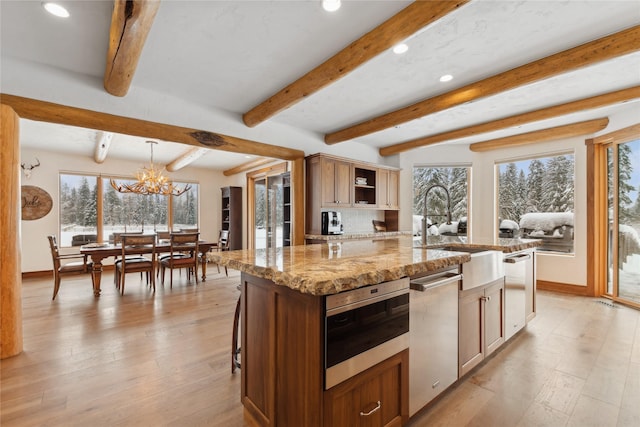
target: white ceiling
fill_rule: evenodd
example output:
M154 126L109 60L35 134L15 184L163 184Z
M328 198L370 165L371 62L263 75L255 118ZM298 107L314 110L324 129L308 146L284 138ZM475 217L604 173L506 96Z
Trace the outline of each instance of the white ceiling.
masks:
M139 62L131 90L144 89L229 113L241 123L241 115L409 5L409 1L345 1L337 13L324 12L318 0L294 1L166 1L162 2ZM402 55L385 52L338 81L268 120L301 129L321 140L324 134L448 91L621 30L640 23L639 1L558 1L510 1L474 0L421 31L407 42L411 49ZM46 14L38 1L0 1L2 58L12 58L73 76L89 76L102 81L113 1L60 1L72 14L66 21ZM380 147L640 84L640 52L629 55L453 108L342 144L364 143L373 147ZM97 132L27 121L20 127L24 147L56 150L92 156ZM451 142L468 143L615 114L629 108L640 112L639 104L635 102L576 114ZM144 160L150 151L145 144L131 142L131 137L115 136L109 155ZM214 151L194 162L194 166L225 169L248 161L243 155ZM166 143L155 149L157 162L169 162L191 147ZM444 74L453 74L454 80L443 84L437 79ZM207 130L217 132L214 116Z

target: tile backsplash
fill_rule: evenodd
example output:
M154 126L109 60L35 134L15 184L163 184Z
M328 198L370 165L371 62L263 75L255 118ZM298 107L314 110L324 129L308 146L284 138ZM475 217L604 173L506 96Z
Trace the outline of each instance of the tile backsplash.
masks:
M343 224L344 232L347 233L352 233L373 232L372 220L377 220L384 221L384 211L371 209L333 209L333 211L340 212Z

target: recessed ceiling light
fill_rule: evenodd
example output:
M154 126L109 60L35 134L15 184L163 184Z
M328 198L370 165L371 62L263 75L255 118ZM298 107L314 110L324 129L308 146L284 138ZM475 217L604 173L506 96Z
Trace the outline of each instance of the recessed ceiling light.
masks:
M331 12L337 11L341 6L341 0L322 0L322 6L326 11Z
M254 156L248 155L243 156L248 159L252 158Z
M393 48L393 52L397 54L402 54L408 51L408 45L404 43L400 43L400 44L394 46Z
M70 16L69 12L62 6L56 3L49 2L45 2L44 1L43 6L47 11L53 15L60 17L66 18Z
M441 76L439 80L441 82L447 82L452 80L453 78L453 76L449 74L447 74L442 76Z

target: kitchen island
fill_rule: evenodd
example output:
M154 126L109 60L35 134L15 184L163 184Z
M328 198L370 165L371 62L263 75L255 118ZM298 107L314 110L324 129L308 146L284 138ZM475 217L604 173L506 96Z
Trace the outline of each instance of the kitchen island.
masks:
M373 425L404 425L408 420L408 348L369 369L329 389L325 389L325 300L327 296L371 285L398 280L465 263L471 259L469 253L417 248L414 238L406 236L391 239L306 245L273 249L233 251L212 254L213 261L241 271L242 377L241 399L245 408L245 416L258 425L288 425L325 426L356 425L361 416ZM503 239L499 241L473 243L499 245L505 250L536 244L534 240ZM442 241L433 241L434 246L442 245Z

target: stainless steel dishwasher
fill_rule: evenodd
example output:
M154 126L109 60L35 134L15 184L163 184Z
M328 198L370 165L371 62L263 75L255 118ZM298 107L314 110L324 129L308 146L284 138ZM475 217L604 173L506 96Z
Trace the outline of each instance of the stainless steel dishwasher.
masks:
M411 417L440 393L457 380L458 370L458 294L462 277L457 268L410 280L410 297L409 346L410 350L409 407Z
M535 249L528 250L504 255L505 275L505 340L509 339L522 329L535 313Z

